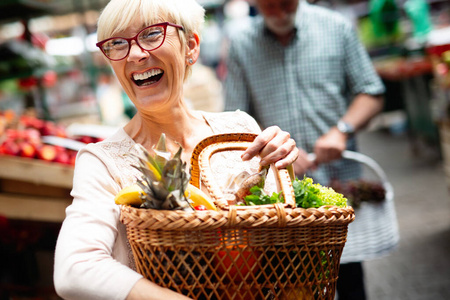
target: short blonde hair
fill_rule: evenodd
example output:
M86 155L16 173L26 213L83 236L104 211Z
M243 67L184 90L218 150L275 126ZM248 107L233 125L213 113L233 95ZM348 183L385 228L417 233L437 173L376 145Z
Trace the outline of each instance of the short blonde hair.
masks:
M100 41L112 37L119 32L126 30L137 18L141 19L145 26L161 22L171 22L183 26L184 31L178 30L182 46L185 46L187 39L195 33L200 37L201 31L204 23L205 11L203 7L195 0L111 0L103 10L98 20L97 27L97 39ZM189 74L191 68L188 65L186 74Z

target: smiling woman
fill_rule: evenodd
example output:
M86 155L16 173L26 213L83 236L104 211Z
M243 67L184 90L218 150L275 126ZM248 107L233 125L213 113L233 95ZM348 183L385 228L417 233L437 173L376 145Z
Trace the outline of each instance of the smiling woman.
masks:
M179 32L180 39L184 44L187 36L192 35L194 32L198 34L202 31L202 27L204 23L204 11L198 3L190 1L179 1L169 0L167 1L131 1L127 2L113 1L104 10L98 22L98 28L97 35L99 41L104 40L128 29L133 22L137 19L142 20L144 27L161 22L162 20L178 24L185 29ZM117 15L118 10L123 13Z
M262 131L254 119L247 114L239 111L232 112L210 113L189 109L184 98L183 84L199 56L201 27L204 21L204 9L194 0L111 0L102 13L98 22L98 46L110 64L122 87L136 107L137 113L128 123L109 138L96 144L90 144L80 150L76 162L72 194L74 203L66 209L66 216L59 235L55 255L54 283L57 293L65 299L185 299L186 297L152 283L136 272L132 254L124 226L120 222L120 207L113 202L115 197L123 188L135 184L140 172L132 166L135 162L131 153L136 153L136 144L140 144L151 153L163 132L166 137L167 150L174 154L181 145L183 149L181 160L188 162L196 145L205 138L215 134L243 132L260 134L243 154L243 160L249 160L258 155L264 165L274 164L281 169L293 163L299 152L289 134L276 127L271 127ZM227 161L223 158L222 165L227 165ZM228 165L228 169L234 169L233 165Z

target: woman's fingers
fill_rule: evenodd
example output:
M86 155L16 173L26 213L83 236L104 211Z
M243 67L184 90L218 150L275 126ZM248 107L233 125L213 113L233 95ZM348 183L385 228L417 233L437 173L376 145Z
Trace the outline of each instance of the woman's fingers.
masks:
M293 139L288 139L281 143L269 143L264 147L260 153L261 159L260 165L266 165L274 163L278 168L280 164L281 165L285 166L294 162L298 156L298 150L295 143Z
M275 166L279 169L281 169L285 168L290 165L291 165L297 160L298 156L298 150L296 146L295 148L295 142L293 150L288 153L288 155L283 158L280 159L275 162Z
M273 126L266 129L258 135L250 146L244 152L242 156L242 158L244 161L252 158L257 155L261 155L260 153L270 140L271 140L277 135L279 131L281 131L278 127L274 126Z
M261 165L266 165L274 163L277 168L284 168L295 161L298 155L298 150L295 141L290 138L290 134L282 130L276 126L272 126L263 131L245 151L242 156L242 160L247 160L257 155L261 156Z

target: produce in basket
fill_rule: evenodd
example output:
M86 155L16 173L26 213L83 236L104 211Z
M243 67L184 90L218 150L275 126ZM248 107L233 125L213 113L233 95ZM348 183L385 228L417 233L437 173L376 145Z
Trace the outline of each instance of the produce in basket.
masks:
M124 188L116 195L115 199L115 203L119 205L128 205L136 207L140 207L144 203L142 198L141 195L145 193L143 189L137 184L133 184ZM198 210L202 210L201 207L202 206L207 210L217 210L215 205L203 191L189 183L184 193L188 200L191 204L194 209Z
M347 207L347 200L344 195L334 190L333 188L324 186L313 182L313 179L305 176L301 181L297 177L292 183L297 207L308 208L319 208L317 207L332 205L340 207ZM256 185L249 189L250 194L245 197L245 205L257 205L266 204L283 203L284 200L281 192L272 194L271 196L267 195L262 187L258 185Z
M166 139L163 133L154 149L155 155L153 156L140 144L134 145L139 154L129 154L137 158L138 165L132 165L141 172L142 176L137 180L136 184L124 188L115 196L115 203L154 209L183 210L190 211L201 205L208 209L216 210L215 206L208 196L199 189L189 183L190 176L186 169L186 163L181 160L182 146L174 156L166 149Z
M386 197L386 191L382 184L377 182L362 179L360 180L355 180L344 182L333 180L330 184L331 187L340 193L341 193L347 197L349 202L352 207L357 208L361 205L362 202L369 202L376 203L384 201Z
M340 257L344 245L348 225L354 218L353 208L323 207L316 209L293 208L295 197L291 178L286 170L279 170L275 175L283 192L270 196L263 193L259 183L252 187L250 196L255 194L264 201L285 202L254 207L240 207L230 204L219 208L225 211L214 212L170 211L158 211L151 209L138 209L125 205L121 206L121 222L127 227L127 236L133 251L137 270L154 283L176 291L194 299L304 299L333 299ZM193 185L206 187L211 197L222 204L225 195L228 191L218 185L211 169L211 156L217 152L244 150L256 135L245 133L240 134L212 136L199 143L193 152L191 163L192 174L191 181ZM309 180L305 180L303 197L317 197L321 190ZM340 197L332 197L334 203L319 202L324 205L335 204L345 206L345 202ZM241 187L237 185L233 187L233 194ZM306 203L320 204L309 199Z
M312 178L305 177L301 180L296 178L293 182L293 186L295 197L297 207L308 208L319 208L317 207L332 205L340 207L347 207L347 199L340 193L336 192L333 188L324 186L318 183L314 183Z
M253 195L253 193L264 193L265 195L264 188L265 182L269 168L269 166L265 166L260 168L258 172L251 174L246 171L244 171L236 175L229 175L224 193L229 205L256 205L260 204L258 200L256 195ZM246 198L249 196L256 201L251 204L246 203L251 200Z

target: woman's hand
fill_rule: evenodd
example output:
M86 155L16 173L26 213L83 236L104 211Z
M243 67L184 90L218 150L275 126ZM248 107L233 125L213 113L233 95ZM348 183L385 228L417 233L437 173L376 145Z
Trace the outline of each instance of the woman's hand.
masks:
M261 158L261 165L265 166L273 163L279 169L285 168L293 163L297 158L299 154L299 151L294 140L291 138L289 133L281 130L278 126L271 126L266 129L256 137L254 141L246 150L242 155L242 160L249 160L258 154Z
M161 287L150 281L144 278L142 278L136 283L130 292L126 299L127 300L135 300L168 299L173 299L188 300L191 299L183 295L177 293L171 290Z

